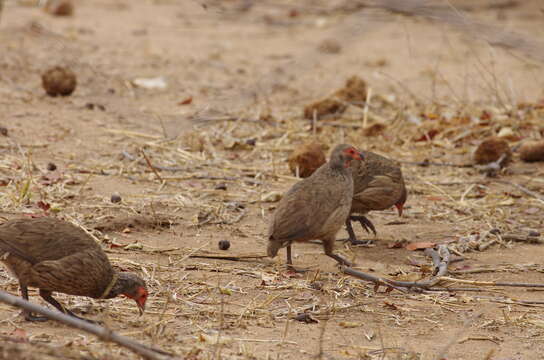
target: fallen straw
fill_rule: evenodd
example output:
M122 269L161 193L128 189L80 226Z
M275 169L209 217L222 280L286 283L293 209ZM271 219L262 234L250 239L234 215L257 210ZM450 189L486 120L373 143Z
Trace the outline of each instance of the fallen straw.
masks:
M127 337L118 334L104 327L55 311L46 308L29 302L21 298L11 295L8 293L0 290L0 301L5 303L34 313L38 313L48 318L95 335L105 341L110 341L115 343L130 350L146 359L155 360L159 360L174 359L174 355L159 349L148 346L137 342Z

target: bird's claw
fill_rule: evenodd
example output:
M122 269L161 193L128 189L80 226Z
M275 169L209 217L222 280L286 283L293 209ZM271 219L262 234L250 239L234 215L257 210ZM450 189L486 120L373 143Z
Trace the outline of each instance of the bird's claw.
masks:
M27 321L34 322L44 322L49 320L47 317L43 316L38 316L34 315L30 312L23 312L24 319Z
M373 244L374 242L374 241L370 239L366 240L348 239L346 240L349 240L352 245L359 245L368 246Z

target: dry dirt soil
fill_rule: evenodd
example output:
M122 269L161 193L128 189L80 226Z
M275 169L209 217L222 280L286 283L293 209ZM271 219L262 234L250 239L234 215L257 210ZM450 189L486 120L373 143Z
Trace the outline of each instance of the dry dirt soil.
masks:
M491 178L472 167L418 166L409 162L470 163L473 150L484 137L499 134L514 147L527 138L542 139L544 132L542 50L544 6L540 0L508 1L434 1L451 18L450 22L360 6L354 1L77 0L73 16L52 16L32 1L7 0L0 21L0 123L8 132L0 137L0 172L2 217L54 215L87 228L102 244L117 268L141 272L151 291L146 314L141 317L130 299L96 300L57 295L59 300L83 316L102 320L112 330L188 359L453 359L531 360L544 358L544 288L491 286L481 283L440 283L458 290L423 293L392 292L343 274L317 244L296 244L294 263L311 271L301 275L286 271L284 250L276 259L264 258L267 225L279 195L296 181L288 168L286 158L300 144L312 138L328 147L343 141L402 161L409 194L404 216L399 219L393 209L369 214L379 233L371 247L351 247L339 240L336 250L355 261L359 270L385 277L412 280L429 277L430 260L420 251L408 251L405 243L447 243L453 255L464 260L450 264L450 276L455 279L544 284L544 246L510 239L543 229L544 164L521 162L516 152L510 166ZM129 359L138 357L128 350L54 322L28 323L9 305L0 305L0 359ZM371 89L367 109L350 105L345 113L318 120L315 127L302 115L304 106L337 90L353 74L363 78ZM70 97L48 97L41 86L41 73L55 65L70 67L77 76L77 88ZM18 295L17 282L1 269L1 288ZM145 88L137 79L163 78L165 87ZM228 251L218 250L218 240L230 240ZM44 305L33 288L30 301ZM356 225L357 236L373 239ZM111 203L111 194L120 194L122 202ZM490 27L471 27L476 20Z

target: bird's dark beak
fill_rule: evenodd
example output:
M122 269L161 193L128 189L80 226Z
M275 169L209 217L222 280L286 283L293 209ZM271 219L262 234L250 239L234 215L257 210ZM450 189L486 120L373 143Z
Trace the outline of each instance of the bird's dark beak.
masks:
M399 203L395 204L395 206L396 207L398 211L399 217L401 217L403 212L403 204Z
M137 300L136 301L139 310L139 314L141 317L144 313L145 309L145 303Z
M359 157L359 160L364 160L365 158L364 154L361 152L358 153Z

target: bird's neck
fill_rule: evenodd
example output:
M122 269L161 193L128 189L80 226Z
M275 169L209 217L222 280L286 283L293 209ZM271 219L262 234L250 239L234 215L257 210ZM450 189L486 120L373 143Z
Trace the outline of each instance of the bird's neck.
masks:
M344 163L340 160L339 159L335 159L335 161L331 161L329 162L329 166L332 171L336 173L342 174L346 174L348 173L349 163Z
M109 283L105 289L101 297L101 298L106 299L108 299L116 297L121 294L124 288L123 282L121 278L119 278L118 273L114 272Z

